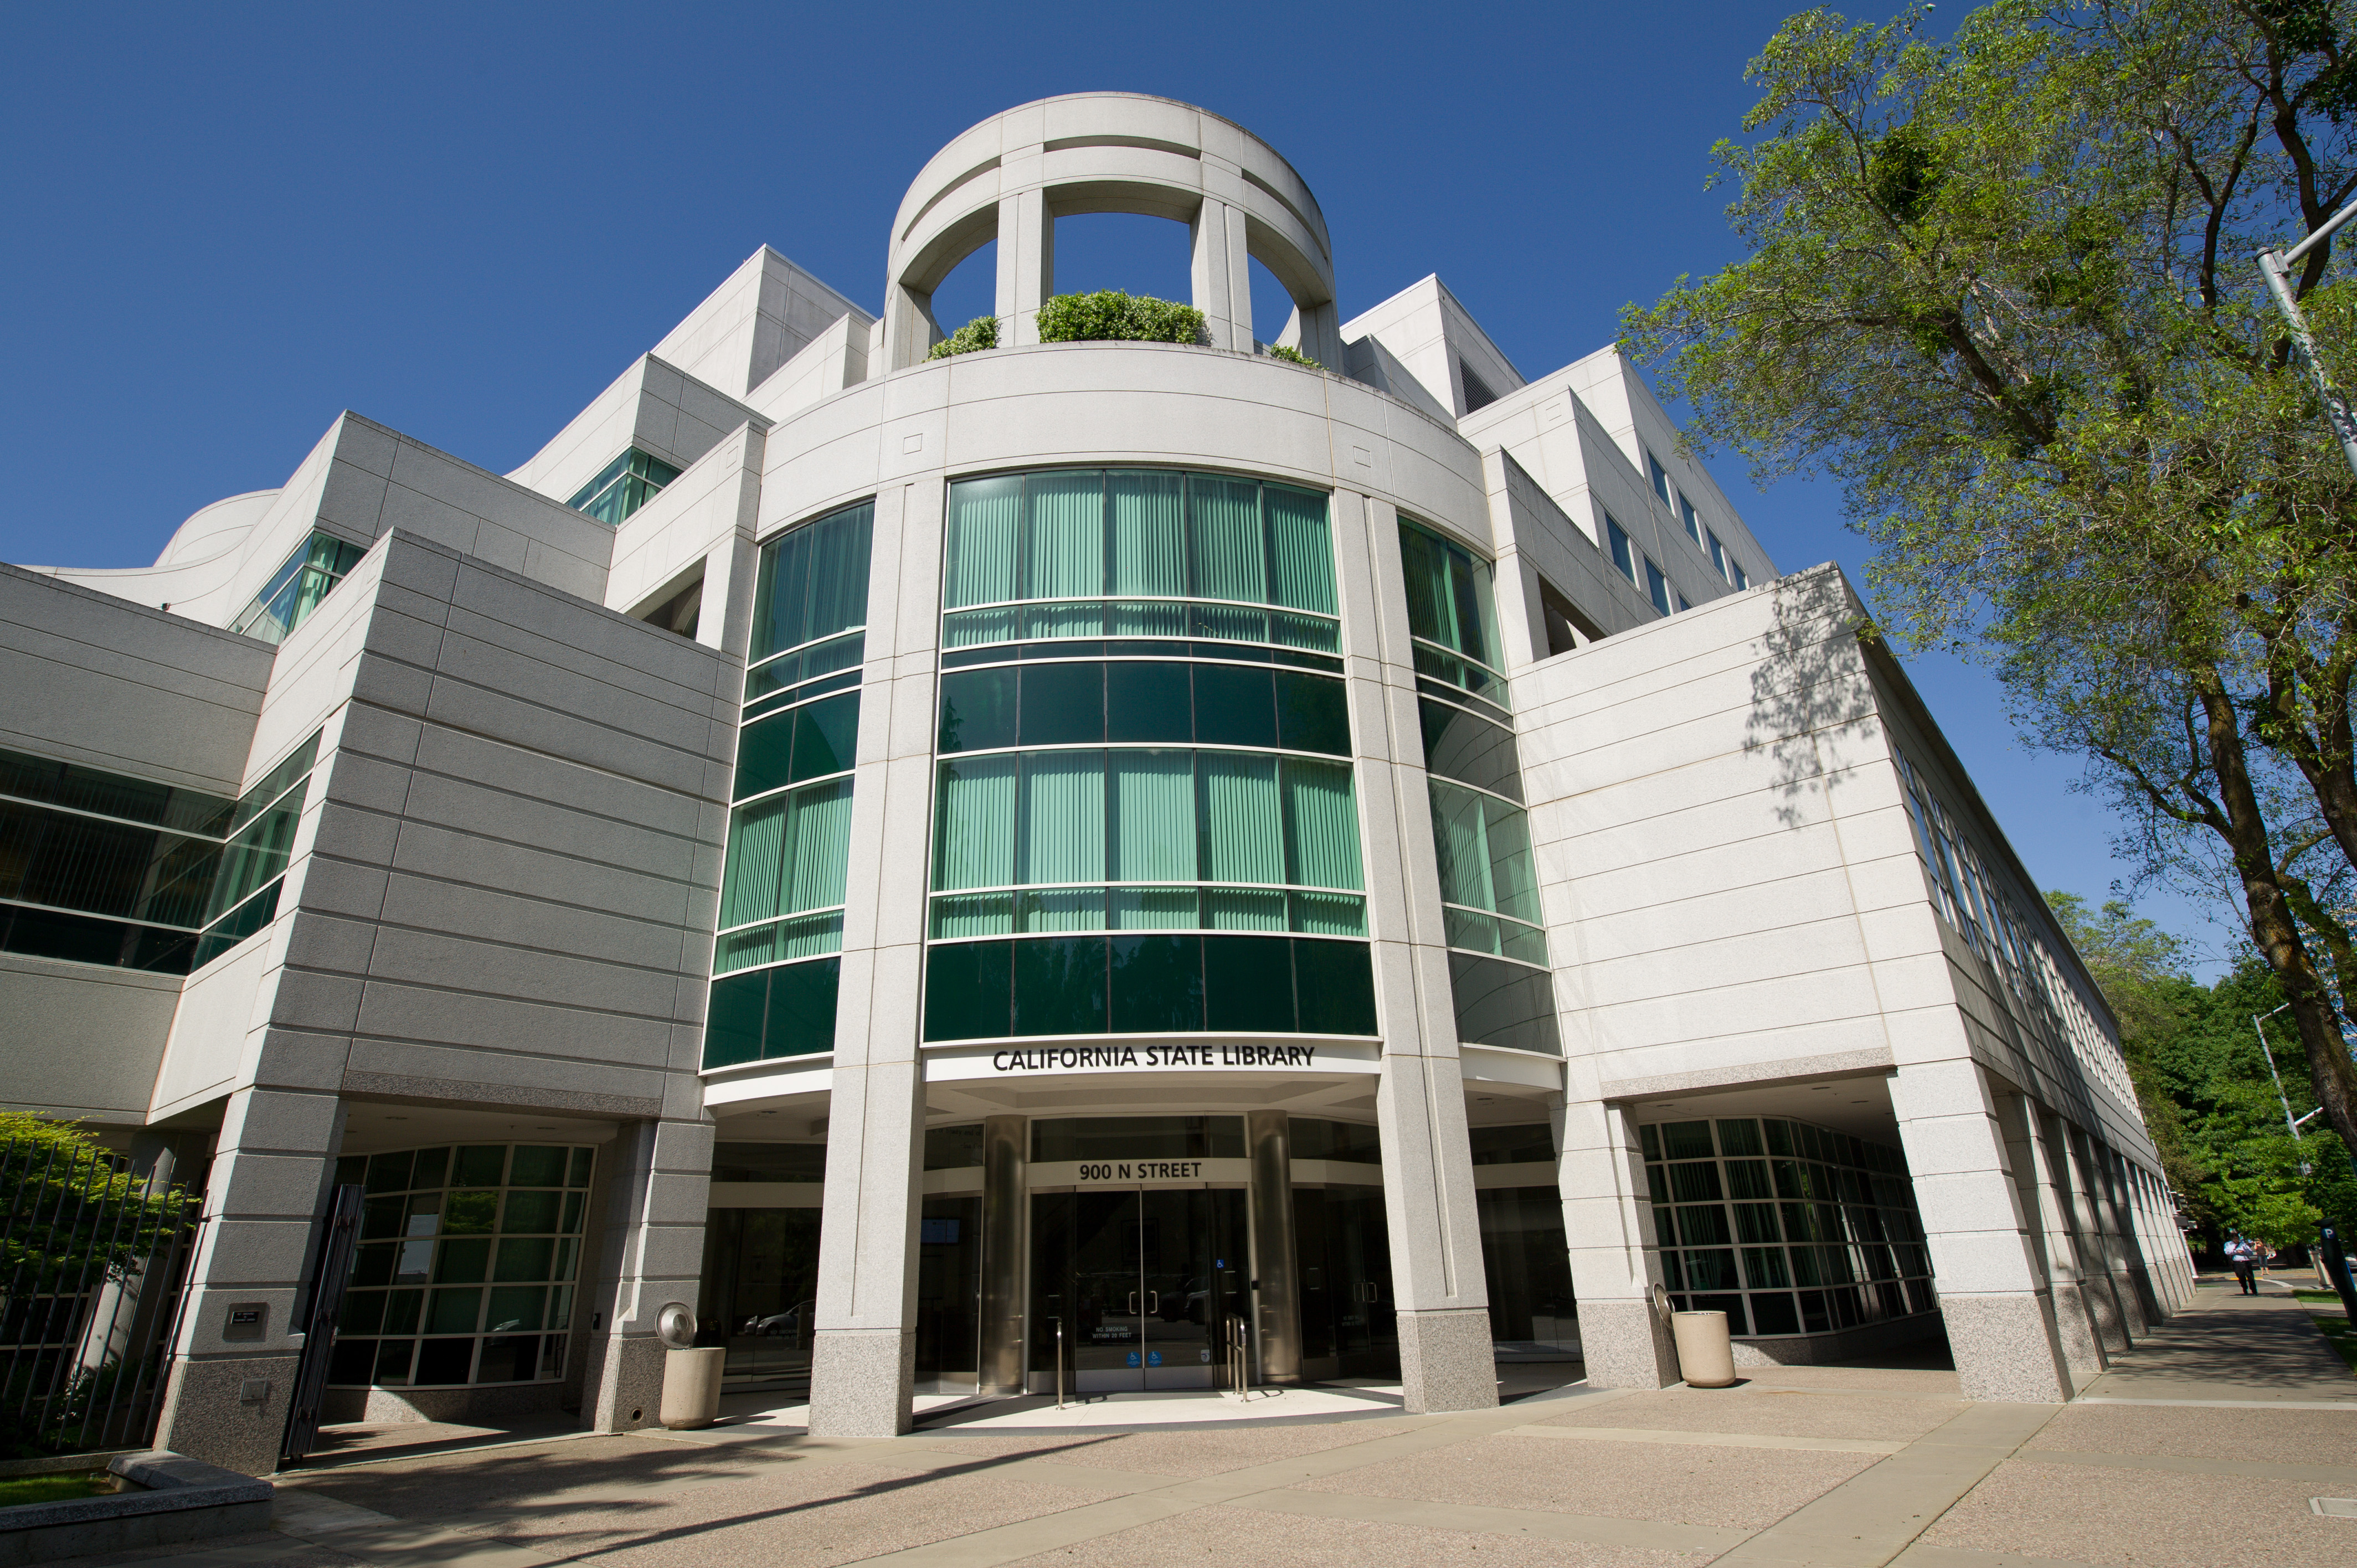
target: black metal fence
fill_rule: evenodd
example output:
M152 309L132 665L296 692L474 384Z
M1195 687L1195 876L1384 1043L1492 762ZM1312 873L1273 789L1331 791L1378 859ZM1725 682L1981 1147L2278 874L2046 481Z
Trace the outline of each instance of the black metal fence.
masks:
M54 1141L0 1141L0 1457L144 1447L154 1436L189 1271L203 1222L193 1214L159 1222L144 1179L124 1155Z

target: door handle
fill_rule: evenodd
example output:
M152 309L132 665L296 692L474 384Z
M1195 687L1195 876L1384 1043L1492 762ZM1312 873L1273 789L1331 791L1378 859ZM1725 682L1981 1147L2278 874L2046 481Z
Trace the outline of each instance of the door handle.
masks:
M1128 1293L1126 1316L1138 1316L1138 1294L1135 1290Z
M1148 1290L1147 1294L1149 1299L1146 1310L1149 1315L1159 1314L1158 1290Z

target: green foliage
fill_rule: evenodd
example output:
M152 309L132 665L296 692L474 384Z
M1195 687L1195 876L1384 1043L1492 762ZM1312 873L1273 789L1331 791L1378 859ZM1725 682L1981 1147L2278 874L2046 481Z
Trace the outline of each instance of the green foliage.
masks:
M1324 370L1323 366L1294 347L1287 345L1268 345L1265 351L1269 357L1315 370Z
M1038 314L1039 335L1041 342L1103 341L1135 341L1199 344L1205 340L1205 320L1202 312L1191 306L1153 297L1109 290L1087 294L1053 295L1043 303Z
M1749 67L1760 101L1716 159L1740 191L1727 211L1749 255L1623 317L1631 349L1663 366L1666 392L1695 405L1696 440L1745 453L1760 475L1827 470L1843 484L1849 521L1878 546L1868 584L1894 639L1982 660L1998 671L2025 739L2085 763L2084 784L2121 810L2125 849L2147 867L2231 896L2290 1010L2285 1015L2331 1127L2357 1144L2357 1078L2344 1037L2357 1015L2357 489L2250 256L2310 231L2357 190L2357 59L2347 51L2357 0L1997 0L1969 14L1944 45L1919 35L1920 10L1878 27L1815 9L1790 18ZM2357 380L2357 287L2319 244L2295 280L2335 377Z
M0 1234L0 1278L17 1278L24 1294L71 1287L89 1271L93 1285L102 1277L117 1281L189 1219L198 1200L178 1187L150 1195L142 1176L115 1173L93 1137L77 1125L15 1112L0 1111L0 1214L16 1216Z
M2046 897L2121 1023L2123 1051L2171 1187L2214 1243L2233 1231L2279 1246L2311 1240L2321 1221L2357 1222L2357 1179L2341 1139L2311 1119L2296 1139L2285 1124L2285 1101L2295 1118L2315 1110L2318 1101L2301 1073L2286 1074L2281 1100L2252 1020L2277 1009L2284 998L2264 961L2252 953L2212 986L2203 987L2182 973L2183 946L2116 900L2093 914L2075 896L2050 892ZM2278 1017L2271 1023L2279 1069L2297 1067L2297 1046Z
M936 360L997 347L997 321L996 316L982 316L974 318L939 343L933 345L927 356L928 360Z

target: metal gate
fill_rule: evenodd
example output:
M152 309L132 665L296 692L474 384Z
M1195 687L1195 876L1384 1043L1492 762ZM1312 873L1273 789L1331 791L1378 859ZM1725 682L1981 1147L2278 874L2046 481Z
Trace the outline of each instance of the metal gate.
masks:
M145 1447L153 1440L202 1221L192 1214L176 1223L156 1224L153 1210L128 1195L150 1196L129 1158L99 1149L30 1140L0 1142L0 1190L13 1194L0 1229L0 1448L30 1455Z
M352 1267L365 1196L365 1187L353 1183L333 1188L311 1276L308 1303L299 1320L305 1336L282 1445L281 1464L290 1465L305 1457L316 1442L320 1412L329 1369L336 1325Z

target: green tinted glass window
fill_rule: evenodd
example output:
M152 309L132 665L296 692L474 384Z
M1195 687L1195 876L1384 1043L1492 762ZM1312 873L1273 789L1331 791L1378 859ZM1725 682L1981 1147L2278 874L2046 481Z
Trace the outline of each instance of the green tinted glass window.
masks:
M610 526L618 526L677 478L682 469L633 446L627 449L577 491L566 504Z
M942 572L946 647L964 647L1026 637L1200 636L1331 650L1340 647L1328 499L1321 493L1225 476L1155 470L1049 470L963 481L952 486ZM1242 612L1190 615L1178 600L1225 602ZM1241 607L1265 605L1292 613L1275 617Z

